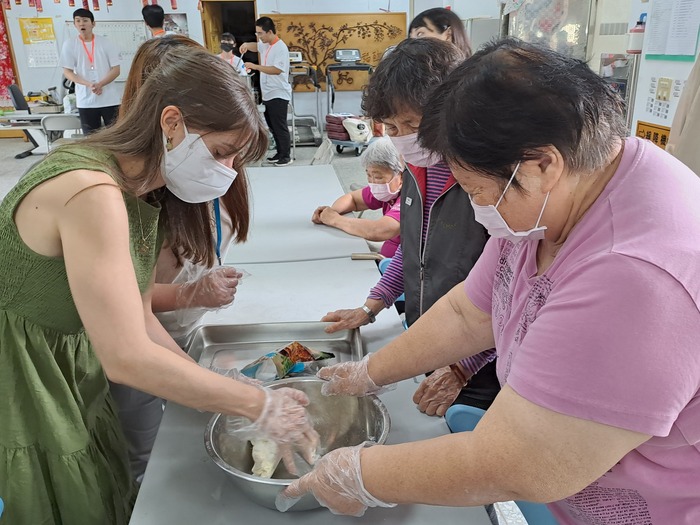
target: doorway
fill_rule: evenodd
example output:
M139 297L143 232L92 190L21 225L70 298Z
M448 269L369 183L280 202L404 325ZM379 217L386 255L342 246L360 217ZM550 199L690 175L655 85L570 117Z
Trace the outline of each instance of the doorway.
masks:
M220 38L222 33L227 32L233 34L238 44L255 41L256 4L254 0L202 0L202 20L205 46L213 53L218 54L220 50ZM257 54L249 53L243 60L257 62Z

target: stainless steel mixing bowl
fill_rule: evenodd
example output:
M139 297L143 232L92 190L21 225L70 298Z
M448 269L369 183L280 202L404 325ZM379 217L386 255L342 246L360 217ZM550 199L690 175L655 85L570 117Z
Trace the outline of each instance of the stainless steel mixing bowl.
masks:
M320 455L338 448L356 445L368 440L384 444L390 431L390 416L384 404L375 396L359 398L348 396L324 396L320 393L323 381L313 377L298 377L275 381L269 388L291 387L304 391L311 401L307 409L314 427L320 435ZM252 447L249 441L225 433L226 418L237 418L218 414L210 420L205 432L205 446L212 460L226 473L237 488L258 504L275 510L275 499L278 493L285 488L295 479L281 463L270 480L251 475L253 463ZM320 506L312 495L308 494L289 510L294 511L314 509Z

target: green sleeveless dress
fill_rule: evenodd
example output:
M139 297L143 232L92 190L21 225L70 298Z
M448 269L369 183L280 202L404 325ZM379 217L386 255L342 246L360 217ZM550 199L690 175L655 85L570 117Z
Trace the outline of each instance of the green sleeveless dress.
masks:
M29 170L0 204L0 496L5 502L5 512L0 522L16 525L96 525L128 523L136 492L129 469L127 449L105 374L84 330L70 291L63 258L40 255L28 248L20 238L14 222L14 212L24 196L40 183L71 170L84 169L113 173L117 162L111 155L72 144L57 150ZM146 289L160 248L159 208L124 194L129 220L132 259L141 292ZM151 246L143 246L141 228L147 238L151 231Z

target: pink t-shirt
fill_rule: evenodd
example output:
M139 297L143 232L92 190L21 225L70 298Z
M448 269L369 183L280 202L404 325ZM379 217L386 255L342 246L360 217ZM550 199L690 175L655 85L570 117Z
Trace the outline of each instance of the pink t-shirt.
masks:
M400 221L400 199L395 199L388 202L380 201L373 196L369 186L362 188L362 197L368 208L373 210L382 209L383 215L387 217ZM400 243L400 236L396 236L383 242L380 254L386 257L393 257Z
M465 282L466 293L478 308L491 313L497 350L499 380L530 401L559 413L651 435L651 439L623 457L611 470L579 493L549 506L561 525L700 525L700 247L700 180L689 169L648 141L629 137L618 170L601 195L571 233L549 269L537 277L536 258L537 240L517 244L493 238Z

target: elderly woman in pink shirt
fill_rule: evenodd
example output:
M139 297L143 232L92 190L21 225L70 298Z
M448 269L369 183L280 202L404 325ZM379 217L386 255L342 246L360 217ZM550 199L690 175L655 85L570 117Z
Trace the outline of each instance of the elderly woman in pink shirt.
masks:
M327 394L366 395L390 384L495 347L501 391L475 430L420 442L386 446L358 446L335 450L320 459L313 471L291 485L285 495L293 498L309 491L334 512L361 516L368 506L391 506L406 502L470 507L510 499L546 502L561 525L694 525L700 522L700 262L700 180L689 168L650 142L628 136L622 116L623 101L586 64L541 47L511 39L489 44L454 70L436 92L420 123L420 144L446 158L459 184L469 194L476 218L492 236L465 282L453 288L399 338L362 361L339 364L321 371Z
M313 213L312 222L337 228L349 234L377 242L384 241L380 253L385 257L393 257L400 243L400 194L404 164L399 153L388 137L383 137L371 143L360 159L367 174L368 185L361 189L355 190L340 197L330 206L320 206ZM355 211L363 211L368 209L382 210L383 216L375 220L345 215Z

